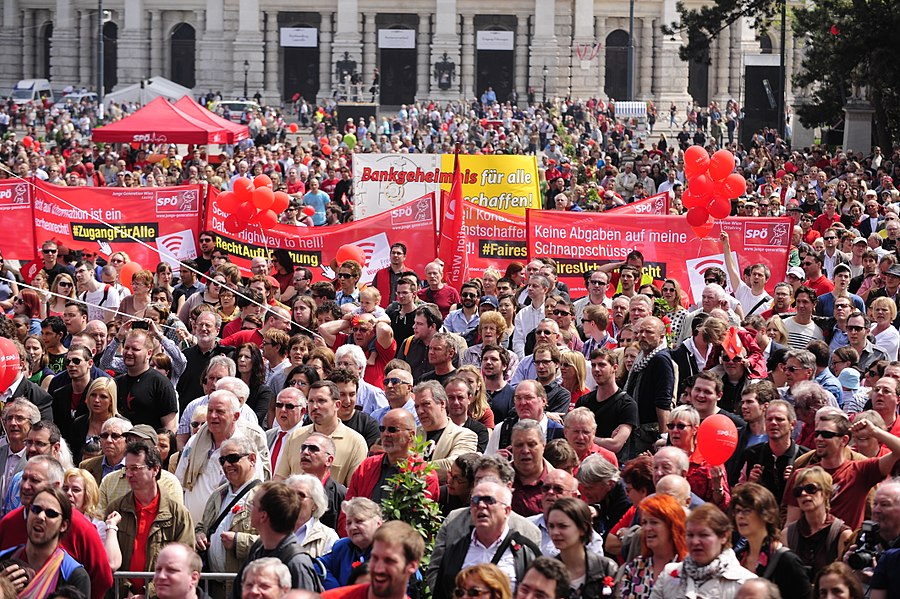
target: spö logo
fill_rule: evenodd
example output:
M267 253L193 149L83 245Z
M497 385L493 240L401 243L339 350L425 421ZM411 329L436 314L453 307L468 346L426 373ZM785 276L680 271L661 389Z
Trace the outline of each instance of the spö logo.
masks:
M156 192L155 201L156 213L159 215L169 213L185 213L196 212L199 207L197 190L188 190L172 191L174 190Z

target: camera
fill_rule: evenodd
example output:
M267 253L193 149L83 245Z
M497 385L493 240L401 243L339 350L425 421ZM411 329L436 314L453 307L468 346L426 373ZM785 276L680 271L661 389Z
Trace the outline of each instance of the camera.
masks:
M847 562L850 567L855 570L862 570L866 568L871 568L873 563L882 552L879 546L880 540L878 523L870 520L866 520L862 524L857 542L857 549L848 556Z

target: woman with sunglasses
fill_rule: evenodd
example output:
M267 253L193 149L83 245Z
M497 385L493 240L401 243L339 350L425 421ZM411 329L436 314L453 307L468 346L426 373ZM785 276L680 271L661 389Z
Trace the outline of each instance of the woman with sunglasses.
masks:
M41 331L41 297L36 291L29 289L23 289L19 293L13 300L13 315L17 316L21 315L26 316L29 320L28 334L33 335L40 335Z
M783 597L808 597L811 587L806 568L799 556L781 542L779 504L772 492L759 484L748 482L736 487L730 507L731 517L737 531L742 538L735 547L735 555L743 567L776 584L780 590Z
M455 579L454 596L458 599L512 599L512 589L508 576L492 563L483 563L465 569L458 573Z
M594 599L611 592L617 567L614 561L590 550L586 547L593 537L591 510L583 500L570 497L565 497L557 500L547 515L547 527L551 540L560 553L557 557L566 567L570 575L570 599ZM605 588L611 590L606 593L602 592Z
M833 490L833 481L831 475L818 465L798 470L793 491L801 514L798 520L787 525L782 536L787 547L798 555L803 564L814 571L818 571L835 561L840 560L850 543L854 532L840 519L830 513L830 501Z
M46 310L47 316L58 316L62 317L65 307L65 302L76 299L75 284L73 277L67 272L57 274L51 287L51 295Z
M686 515L684 507L671 495L657 494L646 497L640 504L641 544L639 555L619 568L616 576L617 584L615 596L624 599L648 599L658 578L668 564L682 561L687 553L686 535L685 527Z
M671 445L683 450L689 457L689 468L686 478L690 484L692 492L705 501L714 503L721 509L727 509L731 496L726 475L722 466L711 466L697 451L697 434L700 423L700 416L696 409L688 405L679 405L669 413L667 424L668 438Z
M673 339L679 339L680 337L683 324L688 312L685 306L686 302L686 297L678 281L674 279L665 279L661 288L661 295L667 306L667 310L665 314L670 320L671 324Z
M77 417L72 424L71 449L73 456L73 461L76 465L81 462L84 445L88 442L99 439L103 424L110 418L117 416L117 389L115 379L108 377L98 377L89 384L85 392L87 413Z

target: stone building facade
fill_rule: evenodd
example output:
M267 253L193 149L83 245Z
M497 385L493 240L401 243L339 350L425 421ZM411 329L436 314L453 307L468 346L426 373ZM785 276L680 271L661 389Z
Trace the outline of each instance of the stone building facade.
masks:
M331 97L344 72L356 71L367 91L378 68L381 85L376 101L392 106L419 98L449 99L478 96L490 85L501 101L514 92L523 99L531 88L539 100L542 94L625 98L630 3L623 0L499 0L486 4L473 0L327 0L317 2L274 0L102 0L105 91L161 74L201 93L212 90L233 97L242 95L245 78L250 96L259 91L268 103L301 94L311 99ZM679 39L661 34L660 26L676 20L675 0L644 0L634 3L634 99L655 101L666 108L672 100L682 107L690 97L701 103L741 98L744 56L772 50L776 35L760 40L746 23L738 22L724 31L710 49L711 64L687 64L678 58ZM8 87L21 78L46 77L57 87L72 85L94 88L97 77L98 3L91 0L2 0L0 44L5 60L0 63L0 87ZM801 52L788 32L786 71L789 78Z

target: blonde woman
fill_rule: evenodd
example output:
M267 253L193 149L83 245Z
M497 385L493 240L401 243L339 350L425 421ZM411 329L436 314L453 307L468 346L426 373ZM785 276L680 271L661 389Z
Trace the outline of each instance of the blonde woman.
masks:
M66 302L77 299L75 291L75 283L73 277L67 272L57 274L50 289L51 295L47 307L47 316L58 316L62 317L65 307Z
M771 340L782 345L788 345L788 333L781 317L777 315L773 315L769 320L766 326L766 334Z
M873 322L870 331L874 338L874 344L884 350L887 355L887 359L892 361L897 359L900 348L900 332L893 326L893 322L897 315L897 307L895 302L892 298L884 297L878 297L872 301L869 309Z
M62 491L68 496L73 508L78 510L94 524L103 543L108 557L111 570L116 571L121 567L122 557L118 541L118 524L122 516L116 511L112 512L103 519L103 513L99 506L100 492L96 481L92 475L84 469L76 468L70 468L64 472Z
M497 297L497 284L502 275L498 269L490 265L484 272L482 276L483 288L483 295Z
M560 368L562 379L562 387L568 390L571 394L570 411L574 408L577 402L583 395L589 391L586 386L587 374L587 366L585 358L581 352L570 350L561 351L560 360Z
M457 370L457 375L466 379L474 390L473 397L468 409L469 414L473 419L482 423L491 431L495 425L495 420L493 412L488 401L483 378L478 367L471 365L464 365Z
M144 318L145 311L152 301L150 293L152 289L154 276L152 272L148 270L142 270L134 274L131 281L132 295L122 299L119 308L119 313L129 315L139 318Z
M104 423L110 418L117 416L117 388L115 379L108 377L99 377L90 383L85 392L86 402L88 413L81 415L74 420L72 427L72 451L75 463L81 463L83 447L87 442L98 440Z

